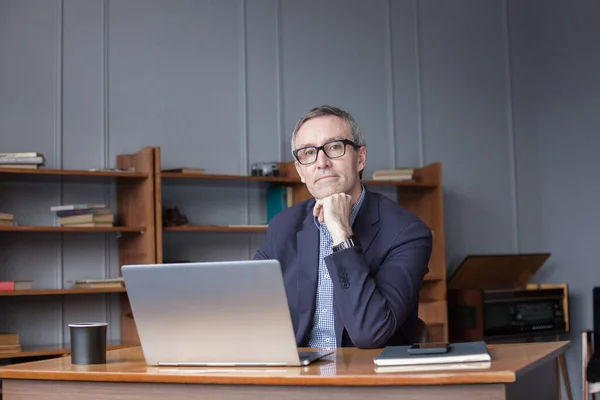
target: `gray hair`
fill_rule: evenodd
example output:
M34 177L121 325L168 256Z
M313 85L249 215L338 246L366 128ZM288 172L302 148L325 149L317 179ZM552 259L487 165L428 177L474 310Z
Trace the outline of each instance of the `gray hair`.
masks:
M365 146L366 144L362 130L350 113L334 106L325 105L314 108L300 118L295 127L291 139L291 150L295 150L295 140L298 131L304 123L310 119L323 116L335 116L344 120L350 128L350 133L352 137L352 141L359 146Z

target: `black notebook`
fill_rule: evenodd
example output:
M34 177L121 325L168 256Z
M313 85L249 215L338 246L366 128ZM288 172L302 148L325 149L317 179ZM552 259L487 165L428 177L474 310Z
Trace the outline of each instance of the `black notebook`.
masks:
M488 351L486 343L483 341L453 343L449 344L448 352L437 354L426 354L412 355L408 353L409 346L389 346L384 348L379 355L374 357L374 363L378 366L420 365L431 364L457 363L478 362L491 361L491 357Z

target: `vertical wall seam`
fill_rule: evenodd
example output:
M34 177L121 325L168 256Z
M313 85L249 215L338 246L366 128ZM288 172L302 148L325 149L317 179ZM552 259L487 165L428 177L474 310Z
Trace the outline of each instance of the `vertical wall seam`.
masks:
M58 8L58 14L57 29L58 33L57 42L56 67L56 79L55 120L55 150L56 168L63 169L63 118L64 114L63 99L63 83L64 75L63 71L64 57L63 51L64 41L64 0L59 0L57 4ZM62 233L59 235L58 258L58 266L57 283L59 287L63 288L64 274L64 237ZM59 322L57 329L59 338L58 342L64 344L65 335L64 332L64 303L65 299L61 299L57 309L57 319ZM64 196L63 178L62 175L59 179L58 195L57 204L62 204Z
M276 74L277 96L277 124L278 130L277 135L278 143L279 161L284 162L286 157L285 152L286 145L285 144L287 136L285 130L284 117L283 113L284 107L283 76L283 66L282 25L282 7L281 0L275 0L275 30Z
M517 176L516 143L515 137L514 122L513 95L512 89L511 50L509 11L508 0L504 0L502 4L503 8L503 27L505 35L505 73L507 102L506 107L507 128L508 138L509 171L511 204L513 212L512 218L513 232L513 250L518 253L520 250L520 231L519 220L518 199Z
M389 133L389 146L391 167L394 168L398 167L396 153L396 129L395 106L394 66L393 57L393 44L392 13L391 0L388 0L385 4L385 13L387 16L385 23L385 31L387 43L386 50L386 63L387 95L387 104Z
M414 24L415 28L414 33L415 40L414 41L415 59L416 63L415 67L417 88L416 92L417 102L417 129L419 156L419 166L423 167L425 163L424 124L423 96L422 77L421 38L420 15L419 0L414 0Z
M248 65L247 24L247 4L246 0L241 0L239 14L239 40L238 44L239 54L239 64L240 100L241 140L241 152L240 150L242 174L249 174L249 168L248 164L249 154L249 128L248 105ZM250 223L250 199L249 182L246 182L244 190L244 204L243 202L242 217L247 225ZM251 238L247 236L247 257L251 258Z
M247 77L248 73L247 51L247 31L246 0L241 0L240 7L240 18L239 57L240 61L239 66L240 92L241 92L240 103L241 135L241 157L242 173L248 174L249 170L248 164L249 152L248 143L249 145L249 129L248 106L248 81Z
M109 101L108 97L109 83L109 66L108 62L109 50L109 31L108 27L109 9L109 5L108 0L103 0L102 33L102 117L101 121L102 125L102 150L103 160L100 160L106 169L110 166L110 148L109 125ZM104 271L105 277L110 277L111 250L112 242L114 235L109 234L104 234ZM107 321L112 320L112 302L109 296L105 296L105 310ZM105 204L109 206L111 198L112 188L111 184L104 184L104 196ZM107 332L110 341L110 332Z

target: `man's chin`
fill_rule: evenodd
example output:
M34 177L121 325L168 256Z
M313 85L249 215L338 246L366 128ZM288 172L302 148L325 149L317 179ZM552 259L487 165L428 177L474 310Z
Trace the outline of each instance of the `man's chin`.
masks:
M319 199L327 197L336 193L338 193L341 191L337 188L337 184L336 187L332 186L325 188L316 188L315 193L315 198Z

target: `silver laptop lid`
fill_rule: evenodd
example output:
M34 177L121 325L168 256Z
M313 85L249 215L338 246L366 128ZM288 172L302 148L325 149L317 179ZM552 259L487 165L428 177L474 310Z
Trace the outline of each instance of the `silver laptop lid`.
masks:
M126 265L121 268L144 355L147 363L151 365L299 365L299 359L279 262L274 260L137 265Z

